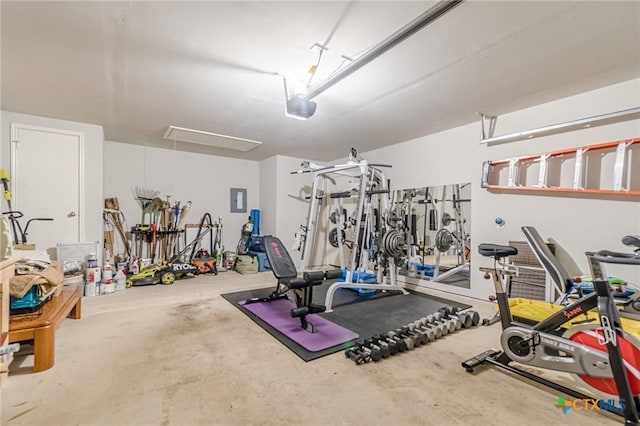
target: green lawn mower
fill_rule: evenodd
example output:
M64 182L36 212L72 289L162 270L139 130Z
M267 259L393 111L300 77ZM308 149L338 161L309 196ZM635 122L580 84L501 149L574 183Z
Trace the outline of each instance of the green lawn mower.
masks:
M176 279L182 278L188 274L199 275L199 270L196 266L183 262L174 262L160 265L152 265L145 267L138 273L127 278L126 283L127 288L133 286L137 286L159 284L170 285L174 283Z
M218 273L214 263L205 270L201 264L200 268L192 263L190 259L186 262L182 260L185 254L190 250L192 251L190 258L194 258L195 247L204 237L211 232L211 226L204 229L202 224L195 239L176 255L168 263L150 265L141 269L139 273L129 276L126 281L126 287L160 284L169 285L174 283L176 279L180 279L189 274L196 275L206 272L213 272Z

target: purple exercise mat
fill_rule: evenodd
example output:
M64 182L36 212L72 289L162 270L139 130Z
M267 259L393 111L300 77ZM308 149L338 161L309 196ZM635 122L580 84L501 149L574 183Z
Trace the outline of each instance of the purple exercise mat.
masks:
M311 352L315 352L350 341L359 337L359 335L332 322L316 314L311 314L307 316L307 321L314 325L314 333L311 333L301 327L299 318L292 318L290 314L291 309L295 308L295 304L289 300L285 299L278 299L271 302L261 302L248 304L244 304L244 301L240 302L243 307L251 312L280 332L306 349Z

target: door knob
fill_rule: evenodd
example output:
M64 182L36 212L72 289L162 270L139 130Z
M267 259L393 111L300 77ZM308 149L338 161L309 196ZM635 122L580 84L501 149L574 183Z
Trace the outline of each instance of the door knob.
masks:
M69 212L67 216L70 217L74 217L78 214L76 212L72 211L70 212Z

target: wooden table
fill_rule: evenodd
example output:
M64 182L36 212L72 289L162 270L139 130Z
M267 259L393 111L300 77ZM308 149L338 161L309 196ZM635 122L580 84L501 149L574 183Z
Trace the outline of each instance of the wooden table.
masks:
M36 313L11 315L9 323L9 343L33 341L34 351L34 363L33 372L39 372L49 369L54 365L55 357L55 330L66 317L81 319L81 286L65 286L60 294L44 305L41 310Z
M0 295L1 299L0 312L0 346L6 345L10 342L8 340L9 326L10 298L9 285L10 279L15 275L15 269L14 265L17 259L8 259L0 262ZM0 369L0 388L6 383L8 375L8 369L13 357L8 355L4 360L2 367Z

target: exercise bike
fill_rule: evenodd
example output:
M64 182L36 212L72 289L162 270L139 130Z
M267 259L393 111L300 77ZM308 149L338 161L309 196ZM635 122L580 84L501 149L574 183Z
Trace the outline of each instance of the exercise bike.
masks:
M501 340L502 351L489 350L463 362L462 366L469 372L484 363L489 363L579 399L594 399L575 390L535 375L510 365L512 361L529 366L575 374L589 388L618 398L618 406L605 404L603 408L623 416L627 425L639 425L640 389L640 342L622 329L620 315L612 296L603 263L627 264L640 266L640 255L607 251L586 252L593 278L595 291L577 300L534 326L528 326L514 322L502 278L514 274L516 270L503 265L502 259L519 253L515 247L490 244L479 244L479 255L494 258L494 268L480 267L486 278L493 278L502 327ZM599 322L584 322L583 314L595 309L599 316ZM636 245L640 248L640 239L635 239ZM497 269L498 262L503 266Z

